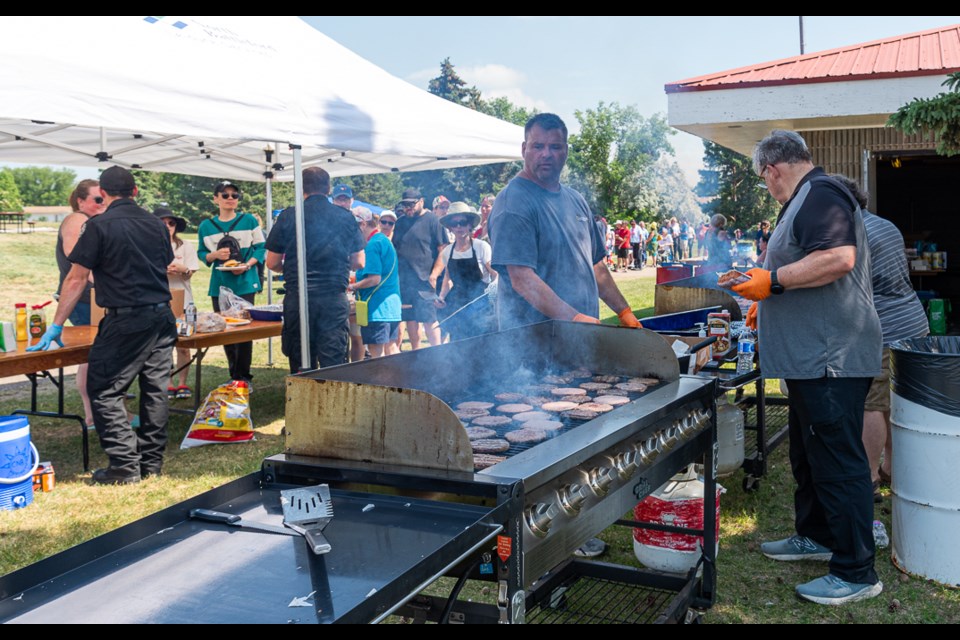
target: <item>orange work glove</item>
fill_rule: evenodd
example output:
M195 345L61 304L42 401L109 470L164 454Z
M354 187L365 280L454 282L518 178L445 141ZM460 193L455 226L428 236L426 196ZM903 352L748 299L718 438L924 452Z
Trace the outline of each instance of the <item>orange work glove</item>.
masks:
M750 307L747 314L745 321L745 326L750 329L757 330L757 322L758 302L754 302Z
M576 322L592 324L601 324L599 319L581 313L577 313L572 319L573 322Z
M760 268L752 268L746 272L751 278L746 282L733 286L732 289L739 295L750 300L757 301L763 300L770 296L771 292L771 278L770 271Z
M629 328L642 328L642 325L628 306L618 314L621 326Z

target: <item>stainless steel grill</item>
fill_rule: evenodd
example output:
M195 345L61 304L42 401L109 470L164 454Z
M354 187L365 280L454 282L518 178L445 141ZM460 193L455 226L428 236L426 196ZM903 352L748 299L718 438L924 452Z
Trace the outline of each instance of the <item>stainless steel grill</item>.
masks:
M692 461L705 464L705 496L714 496L715 441L714 380L679 375L678 360L660 336L650 331L547 322L415 352L288 377L284 453L264 459L262 470L0 579L0 621L97 622L378 622L414 606L429 620L523 622L529 609L538 621L613 621L617 610L628 621L670 620L694 601L705 607L713 601L713 562L704 564L703 577L651 575L631 569L570 561L572 550L616 521L639 501ZM580 367L594 372L631 377L656 377L663 382L624 405L578 425L571 424L543 443L511 450L509 459L475 474L470 441L449 404L467 396L471 381L484 380L481 391ZM188 517L196 507L238 515L247 523L282 524L281 491L327 483L336 515L323 530L332 550L321 557L308 552L303 538L248 532ZM437 606L423 588L442 576L475 577L496 583L496 605L482 609L465 602ZM713 540L716 524L707 505L702 535ZM122 593L129 603L118 609L111 593ZM667 600L659 591L675 594L665 612L656 610Z

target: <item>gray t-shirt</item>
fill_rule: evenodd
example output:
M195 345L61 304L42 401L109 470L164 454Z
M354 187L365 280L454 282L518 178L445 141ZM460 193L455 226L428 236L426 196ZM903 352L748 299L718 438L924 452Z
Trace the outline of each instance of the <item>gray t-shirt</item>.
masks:
M863 218L870 250L874 306L879 316L883 334L883 342L885 346L897 340L927 336L929 326L922 304L911 285L902 235L893 223L864 209Z
M780 295L772 295L759 304L758 317L762 374L767 378L812 379L827 377L874 377L880 374L882 348L880 322L873 305L870 256L864 224L859 208L845 189L817 168L805 176L781 212L768 244L764 268L772 270L798 261L813 251L852 245L857 248L854 269L834 282L819 287L791 289Z
M500 275L497 304L500 328L504 329L542 321L548 319L532 306L512 288L507 265L530 267L563 300L579 312L594 317L599 317L599 293L593 266L605 258L604 244L588 206L580 194L564 185L557 193L546 190L528 179L516 177L497 195L489 220L489 235L493 250L492 264Z

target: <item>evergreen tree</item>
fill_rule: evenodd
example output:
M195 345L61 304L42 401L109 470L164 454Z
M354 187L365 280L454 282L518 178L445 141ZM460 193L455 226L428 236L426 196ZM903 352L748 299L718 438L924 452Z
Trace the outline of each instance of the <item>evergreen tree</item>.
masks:
M939 155L950 156L960 153L960 72L949 74L941 86L946 86L951 90L929 99L915 99L903 106L890 116L887 125L895 128L908 136L917 133L933 135L937 142L936 150Z
M440 75L430 80L428 86L429 92L447 100L474 110L478 110L481 102L480 92L475 86L467 87L466 82L459 77L449 57L444 59L441 65Z
M746 230L753 228L762 220L774 220L779 210L779 204L770 196L761 178L754 173L751 158L710 141L704 141L705 150L704 163L708 171L715 172L718 186L716 198L704 206L704 211L711 215L719 213L727 217L729 229L734 227Z

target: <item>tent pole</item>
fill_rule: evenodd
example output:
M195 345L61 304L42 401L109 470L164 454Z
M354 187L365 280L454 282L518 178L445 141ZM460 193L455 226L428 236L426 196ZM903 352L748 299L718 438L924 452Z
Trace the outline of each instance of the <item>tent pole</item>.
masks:
M272 206L272 180L273 174L269 169L272 152L269 146L265 149L267 165L268 169L264 172L265 182L265 208L266 232L269 237L273 225ZM273 284L272 271L263 267L266 274L267 296L267 304L273 304L273 291L272 286ZM268 366L273 366L273 349L272 338L268 338L268 358L267 362Z
M297 289L299 305L301 350L301 371L309 369L311 364L308 317L306 277L306 248L304 224L302 169L301 146L291 144L290 147L293 153L295 192L295 226L297 253L298 258L297 263L298 284Z

